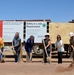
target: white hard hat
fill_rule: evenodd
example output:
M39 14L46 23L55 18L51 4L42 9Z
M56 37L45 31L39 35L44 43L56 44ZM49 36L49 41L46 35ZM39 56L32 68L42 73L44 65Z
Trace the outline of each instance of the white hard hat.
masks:
M74 33L72 32L70 32L69 35L70 37L74 36Z
M45 37L50 35L49 34L49 33L46 33Z
M73 37L74 35L74 34L72 35Z

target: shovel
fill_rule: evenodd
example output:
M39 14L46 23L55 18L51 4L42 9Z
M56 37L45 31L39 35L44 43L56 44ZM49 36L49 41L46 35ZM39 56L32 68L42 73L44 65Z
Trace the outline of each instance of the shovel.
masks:
M46 51L44 40L43 41L44 48L47 56L47 62L51 62L51 58L50 60L51 56L51 52L50 51L50 56L48 56L47 49Z

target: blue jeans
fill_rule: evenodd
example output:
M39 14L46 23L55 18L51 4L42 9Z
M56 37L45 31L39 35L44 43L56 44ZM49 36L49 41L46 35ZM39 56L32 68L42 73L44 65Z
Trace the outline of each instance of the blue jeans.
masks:
M49 58L50 56L50 51L47 51Z
M4 47L1 48L0 57L0 62L2 60L2 56L3 56L1 52L5 51L4 50Z
M15 59L15 62L19 62L20 60L20 51L16 51L16 54L14 55Z
M0 62L2 59L2 53L0 51Z

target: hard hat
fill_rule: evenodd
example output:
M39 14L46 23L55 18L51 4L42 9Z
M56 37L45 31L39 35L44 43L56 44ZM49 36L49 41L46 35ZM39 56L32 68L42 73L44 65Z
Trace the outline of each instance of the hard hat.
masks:
M74 35L74 34L72 35L73 37Z
M74 36L74 33L72 32L70 32L69 35L70 37Z
M45 37L50 35L49 34L49 33L46 33Z

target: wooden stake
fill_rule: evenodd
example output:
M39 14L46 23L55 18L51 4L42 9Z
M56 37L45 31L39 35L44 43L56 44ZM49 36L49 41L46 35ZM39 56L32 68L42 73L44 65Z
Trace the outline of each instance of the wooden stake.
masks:
M22 42L21 44L20 55L20 62L24 61L23 60L23 56L22 47Z

